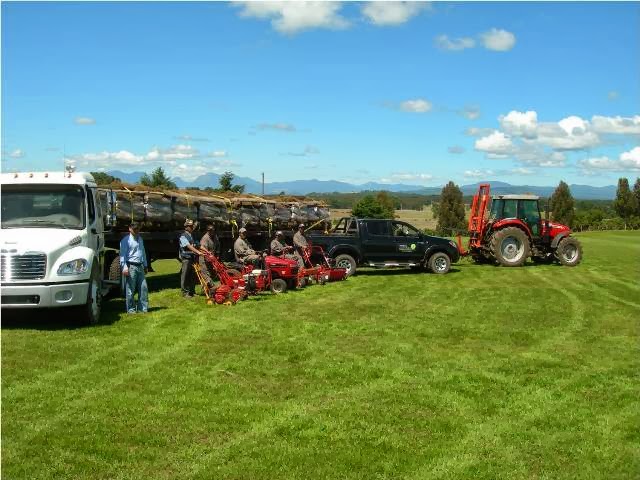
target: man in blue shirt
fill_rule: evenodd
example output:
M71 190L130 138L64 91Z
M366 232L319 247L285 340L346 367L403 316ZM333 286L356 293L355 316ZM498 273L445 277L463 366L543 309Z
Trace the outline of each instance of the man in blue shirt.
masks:
M180 235L179 242L179 255L182 263L181 278L181 289L183 297L189 299L193 299L195 294L195 289L196 277L193 265L197 260L201 253L195 246L192 234L194 228L194 224L193 220L187 219L184 225L185 231Z
M147 313L148 309L148 290L145 275L148 270L148 263L142 238L139 236L139 226L135 223L131 223L129 227L129 234L122 238L120 245L120 266L125 283L126 301L126 308L128 313L134 313L138 312ZM134 301L134 296L137 291L138 297L137 305Z

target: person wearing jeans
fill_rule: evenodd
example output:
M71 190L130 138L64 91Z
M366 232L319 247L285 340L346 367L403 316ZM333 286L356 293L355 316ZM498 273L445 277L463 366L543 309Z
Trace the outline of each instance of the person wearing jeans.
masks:
M143 241L139 234L139 226L135 223L131 223L129 227L129 234L123 237L120 243L120 265L125 284L126 302L126 307L127 313L137 313L135 312L147 313L148 309L148 290L145 275L148 271L148 264ZM134 297L137 292L138 298L136 303Z

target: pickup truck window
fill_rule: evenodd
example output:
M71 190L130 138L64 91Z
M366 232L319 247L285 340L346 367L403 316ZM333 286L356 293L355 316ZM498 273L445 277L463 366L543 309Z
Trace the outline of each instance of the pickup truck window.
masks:
M390 234L389 222L385 220L376 221L368 220L366 224L369 235L378 236L389 236Z
M415 236L419 236L420 232L416 229L410 225L400 222L392 222L392 227L393 235L398 237Z
M357 235L358 231L357 230L357 225L355 220L351 218L341 218L337 224L334 228L332 232L345 235Z
M2 215L2 228L54 228L83 229L85 225L84 192L81 187L69 185L4 185L1 193Z

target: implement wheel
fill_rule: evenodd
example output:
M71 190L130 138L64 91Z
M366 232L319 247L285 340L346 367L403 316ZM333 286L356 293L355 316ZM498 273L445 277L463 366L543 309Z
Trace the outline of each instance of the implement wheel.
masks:
M278 278L277 279L273 279L271 283L271 291L276 294L278 294L286 292L287 288L287 284L285 280Z
M562 265L572 267L578 265L582 258L582 247L579 241L573 237L565 237L560 241L556 250L556 257Z
M494 256L500 265L510 267L518 267L523 265L530 254L530 249L529 240L525 232L519 228L515 227L507 227L495 233L491 238L490 247Z

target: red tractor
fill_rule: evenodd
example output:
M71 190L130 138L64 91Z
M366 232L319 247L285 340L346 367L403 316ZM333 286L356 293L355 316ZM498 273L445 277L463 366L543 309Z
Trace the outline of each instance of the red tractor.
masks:
M565 266L575 266L580 263L582 256L582 248L580 242L570 235L571 231L568 226L548 221L548 208L544 220L540 214L539 197L534 195L497 195L492 198L490 210L487 209L490 198L490 184L480 184L478 192L473 198L468 227L470 233L469 250L463 253L459 239L459 248L462 254L470 254L476 262L496 262L501 265L511 267L522 266L530 256L534 262L540 263L556 261Z

